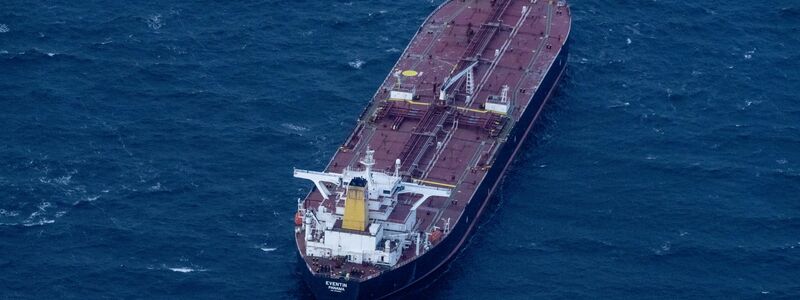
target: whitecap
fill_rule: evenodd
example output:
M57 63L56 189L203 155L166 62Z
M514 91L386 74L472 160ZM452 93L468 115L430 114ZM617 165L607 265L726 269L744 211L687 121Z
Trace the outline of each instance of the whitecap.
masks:
M159 30L163 25L163 23L161 14L155 14L149 16L146 21L149 27L154 30Z
M52 179L44 177L40 177L39 180L42 183L46 183L48 184L53 183L61 185L68 185L70 184L72 175L70 174L71 175L67 175Z
M193 272L194 270L194 269L182 267L177 267L179 268L167 268L170 270L176 272L186 273Z
M185 273L198 272L202 272L207 270L203 269L197 269L186 267L175 267L173 268L166 268L168 269L175 272Z
M4 209L0 209L0 216L13 217L20 215L19 214L19 212L15 211L8 211Z
M615 101L609 106L607 107L612 108L625 107L630 105L630 103L628 102L623 102Z
M302 126L289 123L282 123L281 126L287 129L300 132L308 131L308 128Z
M55 222L55 220L42 219L37 222L31 222L27 221L23 223L21 224L26 227L37 226L48 224L51 224Z
M746 52L744 55L744 58L747 59L751 59L753 54L754 54L756 50L755 48L751 50Z
M348 63L352 68L357 69L361 69L361 68L365 63L365 61L358 59L354 60L356 61L352 61Z
M390 53L396 53L401 51L400 49L396 48L390 48L386 50L385 51L385 52Z
M10 31L9 27L5 24L0 24L0 33L6 33Z
M628 37L626 41L629 46L632 42L633 41L629 38Z
M162 190L162 186L159 181L156 184L148 188L149 191L158 191Z
M100 198L100 195L95 195L93 196L87 196L74 202L73 205L76 205L82 202L92 202Z
M261 247L259 247L259 249L265 252L271 252L277 250L277 248Z
M671 249L671 243L668 241L661 245L660 249L655 249L654 252L657 255L664 255L668 253Z

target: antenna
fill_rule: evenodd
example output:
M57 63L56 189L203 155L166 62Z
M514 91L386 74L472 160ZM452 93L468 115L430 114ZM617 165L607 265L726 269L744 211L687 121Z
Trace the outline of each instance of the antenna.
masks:
M366 154L364 158L365 159L360 162L366 167L365 174L366 172L367 181L371 184L373 183L372 174L372 168L375 164L374 157L374 150L369 149L369 145L367 148Z
M400 74L401 76L401 72L402 71L398 70L393 74L397 81L397 83L396 83L398 87L401 86L401 82L402 80Z

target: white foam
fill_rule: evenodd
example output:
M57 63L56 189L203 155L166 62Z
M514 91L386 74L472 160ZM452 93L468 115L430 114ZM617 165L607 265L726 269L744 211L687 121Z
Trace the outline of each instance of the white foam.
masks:
M629 38L627 38L627 41L626 41L629 46L632 42L633 41Z
M260 247L259 249L265 252L271 252L277 250L277 248Z
M0 24L0 33L6 33L10 31L9 27L5 24Z
M282 123L281 126L288 129L295 131L301 132L308 131L308 128L302 126L289 123Z
M668 253L671 249L671 242L667 241L668 242L664 242L661 246L660 249L655 249L654 252L657 255L664 255Z
M187 267L175 267L173 268L167 268L170 270L176 272L185 273L198 272L202 272L207 270L203 269L195 269Z
M42 183L52 184L51 183L62 185L68 185L70 184L72 175L70 174L71 175L67 175L52 179L45 177L40 177L39 180Z
M23 223L21 224L26 227L37 226L48 224L51 224L55 222L55 220L42 219L37 222L31 222L27 221Z
M4 209L0 209L0 216L13 217L20 215L19 214L19 212L15 211L8 211Z
M749 60L750 59L751 59L753 54L754 54L756 50L755 48L751 50L746 52L744 55L744 58Z
M87 196L74 202L73 205L77 205L82 202L92 202L100 198L100 195L95 195L93 196Z
M160 191L162 190L162 186L159 181L156 184L148 188L149 191Z
M163 23L161 14L155 14L149 16L146 21L149 27L154 30L159 30L163 25Z
M365 63L365 61L358 59L354 60L356 61L352 61L348 63L352 68L357 69L361 69L361 68Z

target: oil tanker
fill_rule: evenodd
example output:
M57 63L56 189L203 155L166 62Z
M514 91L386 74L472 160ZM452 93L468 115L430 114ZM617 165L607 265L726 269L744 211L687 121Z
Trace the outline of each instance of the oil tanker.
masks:
M378 299L400 295L415 287L426 285L461 249L476 226L500 180L554 91L566 68L571 20L570 8L564 0L453 0L442 3L424 21L361 115L354 130L336 152L323 171L294 170L294 177L312 181L314 186L304 199L299 199L295 220L295 234L302 276L317 299Z

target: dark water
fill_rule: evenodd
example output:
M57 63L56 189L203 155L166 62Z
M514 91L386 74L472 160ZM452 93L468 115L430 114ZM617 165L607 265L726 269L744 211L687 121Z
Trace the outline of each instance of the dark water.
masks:
M372 1L160 2L123 4L112 1L1 1L0 6L0 298L221 298L264 299L309 297L295 271L292 220L296 201L310 186L291 177L292 166L320 170L355 124L355 119L426 15L439 1ZM495 210L446 274L421 295L437 299L622 298L800 298L800 4L796 1L619 1L573 0L572 54L566 78L503 185Z

